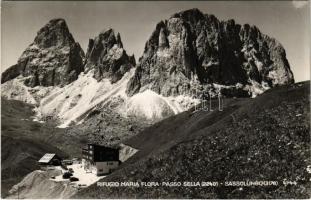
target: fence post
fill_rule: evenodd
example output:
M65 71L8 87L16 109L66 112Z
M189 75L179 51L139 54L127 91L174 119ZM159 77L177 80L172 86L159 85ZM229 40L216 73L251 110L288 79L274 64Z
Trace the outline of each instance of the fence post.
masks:
M221 92L219 89L218 96L219 110L219 111L223 111L223 101L221 93Z

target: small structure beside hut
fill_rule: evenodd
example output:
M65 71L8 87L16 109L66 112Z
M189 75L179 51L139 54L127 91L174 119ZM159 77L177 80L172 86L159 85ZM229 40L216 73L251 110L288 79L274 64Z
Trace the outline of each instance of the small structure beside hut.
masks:
M46 153L38 162L42 170L43 168L44 170L49 168L50 167L58 166L62 164L61 163L62 159L57 155L54 153Z

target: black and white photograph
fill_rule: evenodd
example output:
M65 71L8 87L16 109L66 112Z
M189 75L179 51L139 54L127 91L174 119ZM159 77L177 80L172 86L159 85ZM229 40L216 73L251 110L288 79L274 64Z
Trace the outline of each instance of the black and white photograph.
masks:
M309 0L241 1L189 1L183 0L161 1L85 1L81 0L47 1L23 1L1 0L1 199L311 199L310 77L310 39L311 33L310 4Z

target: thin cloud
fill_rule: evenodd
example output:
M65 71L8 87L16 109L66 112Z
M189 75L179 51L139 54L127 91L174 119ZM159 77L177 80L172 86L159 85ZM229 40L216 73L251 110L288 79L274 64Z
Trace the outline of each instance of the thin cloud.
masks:
M308 5L308 1L292 1L293 6L297 9L303 8L304 7Z

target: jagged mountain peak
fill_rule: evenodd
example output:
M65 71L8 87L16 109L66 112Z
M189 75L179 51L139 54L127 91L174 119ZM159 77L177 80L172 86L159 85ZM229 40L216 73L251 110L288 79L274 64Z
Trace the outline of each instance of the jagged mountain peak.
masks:
M187 20L196 20L204 18L204 14L198 9L196 8L192 8L194 9L190 9L176 13L171 16L171 18L181 18Z
M108 35L112 33L114 34L114 32L115 32L113 28L109 27L109 28L102 29L99 34L99 35L104 34L108 34Z
M101 31L98 36L95 37L95 39L100 41L103 42L107 43L109 48L110 48L115 44L117 44L119 48L123 48L123 43L122 45L121 37L119 32L116 33L114 29L110 28L109 28Z
M21 75L24 81L24 84L31 87L40 86L54 86L58 85L63 86L70 83L78 78L78 76L83 70L84 53L78 42L76 43L64 19L51 19L49 22L38 31L33 43L29 45L19 58L16 65L13 65L2 73L1 83L11 80Z
M123 47L123 44L121 38L120 33L115 34L117 33L111 28L100 32L99 35L94 38L89 40L88 49L86 55L86 62L85 68L86 72L91 71L89 70L94 70L94 78L99 81L105 78L109 78L112 83L114 83L121 79L124 74L130 69L135 66L135 58L132 56L128 56L126 52Z
M72 35L69 30L69 29L65 20L61 18L57 18L51 20L43 27L37 32L37 35L34 40L34 44L38 45L40 47L44 48L48 48L52 46L65 46L70 45L75 43L75 41Z
M130 95L150 89L165 96L175 96L187 93L189 95L194 92L194 83L199 84L201 92L209 91L212 87L214 91L225 93L223 94L227 96L255 96L272 87L279 85L289 84L295 82L287 60L285 51L281 44L274 39L260 32L258 28L249 24L239 25L233 19L225 21L218 20L214 15L204 14L199 9L191 9L174 14L167 20L159 22L156 26L149 39L146 43L144 53L139 59L139 63L136 69L135 75L128 84L127 94Z
M123 45L120 34L118 31L116 39L117 41L117 45L118 43L119 48L123 48Z

